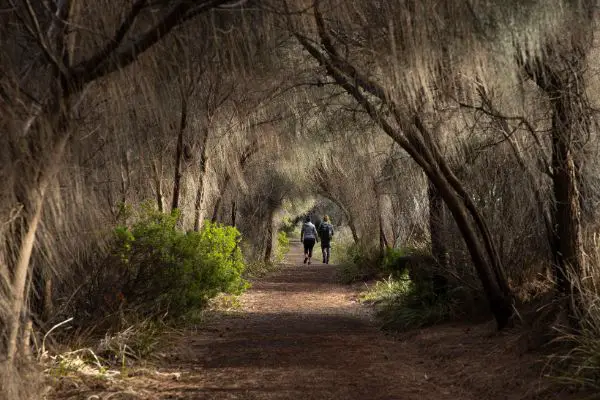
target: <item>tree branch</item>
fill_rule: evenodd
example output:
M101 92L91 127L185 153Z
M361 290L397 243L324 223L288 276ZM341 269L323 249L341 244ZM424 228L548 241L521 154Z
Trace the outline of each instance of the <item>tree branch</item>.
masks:
M124 35L130 28L124 24L120 27L112 41L113 46L107 46L96 55L80 63L71 70L71 80L72 90L78 91L84 85L92 81L131 64L143 53L171 32L177 26L192 16L196 16L229 2L231 0L207 0L197 6L191 1L181 1L159 22L149 30L133 41L130 45L119 51L114 47L114 43L120 43L119 34ZM135 4L139 7L146 2L140 0ZM133 17L138 14L131 12L128 16ZM103 54L109 49L108 54Z

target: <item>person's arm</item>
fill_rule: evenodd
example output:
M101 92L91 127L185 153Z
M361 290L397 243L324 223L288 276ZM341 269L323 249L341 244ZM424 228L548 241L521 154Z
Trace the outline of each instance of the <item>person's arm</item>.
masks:
M319 236L317 232L316 227L313 227L315 238L315 240L318 244L319 240Z
M303 242L304 232L304 224L301 229L300 241Z

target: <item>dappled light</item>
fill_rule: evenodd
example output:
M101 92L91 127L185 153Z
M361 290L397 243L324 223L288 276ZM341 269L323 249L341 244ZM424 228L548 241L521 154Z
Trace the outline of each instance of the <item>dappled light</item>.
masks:
M578 398L600 390L600 231L599 106L598 1L416 0L0 0L0 399L220 398L411 399L527 399Z

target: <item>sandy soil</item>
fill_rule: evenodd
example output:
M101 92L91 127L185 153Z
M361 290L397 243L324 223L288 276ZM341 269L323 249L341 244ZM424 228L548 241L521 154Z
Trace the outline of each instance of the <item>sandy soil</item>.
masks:
M319 264L303 265L300 247L294 243L287 263L280 270L254 283L252 288L241 298L242 310L213 319L199 330L190 332L172 342L158 366L159 373L132 373L128 378L113 382L101 382L91 385L61 388L52 398L61 399L358 399L438 400L451 399L573 399L565 393L556 394L546 386L547 380L541 379L543 360L540 354L526 353L519 349L519 333L495 333L493 322L476 325L446 325L429 328L394 337L380 331L366 306L356 303L357 288L335 283L335 266Z

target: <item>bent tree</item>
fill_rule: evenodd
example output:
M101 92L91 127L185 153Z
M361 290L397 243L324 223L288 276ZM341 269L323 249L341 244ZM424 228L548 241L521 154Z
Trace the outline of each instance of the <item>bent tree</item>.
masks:
M22 74L20 60L14 60L14 75L31 76L39 82L27 82L37 88L38 98L30 99L30 115L22 129L22 137L27 138L29 145L18 148L17 152L31 152L25 156L33 162L31 172L15 182L15 191L22 194L23 211L17 230L24 232L15 244L14 260L9 260L8 267L12 277L8 291L10 307L7 323L2 329L9 365L15 360L19 346L19 334L25 335L21 326L21 316L27 308L26 300L29 294L28 279L32 272L31 260L38 230L41 222L45 200L59 170L64 156L68 151L73 132L69 125L73 108L81 98L90 84L137 61L139 57L183 23L218 7L245 3L228 0L178 1L160 4L146 0L136 0L123 12L121 20L111 27L105 27L107 39L94 43L79 42L70 30L70 26L82 26L87 10L81 10L73 0L58 1L51 7L39 7L28 0L19 3L11 2L12 7L4 16L25 37L31 53L39 55L35 62L39 70L50 71L46 76ZM50 147L43 148L43 142L50 143ZM18 97L20 93L18 86L14 91ZM152 22L147 18L152 14Z
M469 252L499 329L507 325L512 315L512 296L503 267L489 229L477 207L467 192L464 186L451 170L424 119L420 106L402 104L396 99L393 89L384 86L369 76L363 74L348 55L348 48L354 44L350 38L342 38L340 32L336 28L343 22L337 21L331 22L329 26L320 8L320 3L316 2L312 9L316 31L316 38L312 38L296 29L293 34L310 55L323 67L327 75L361 106L378 126L407 152L423 170L444 201L458 226Z

